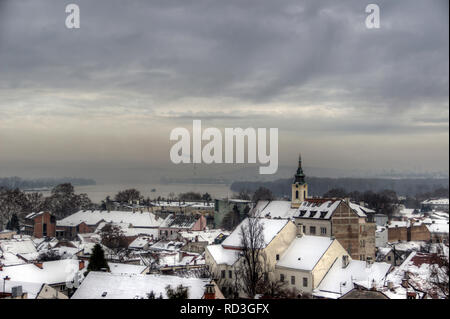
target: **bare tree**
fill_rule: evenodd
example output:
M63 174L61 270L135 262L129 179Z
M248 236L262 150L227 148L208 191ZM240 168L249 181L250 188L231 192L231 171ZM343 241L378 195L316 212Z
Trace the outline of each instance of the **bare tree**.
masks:
M267 262L265 253L263 250L265 246L264 243L264 234L263 232L264 228L260 219L254 216L248 218L243 224L240 231L241 243L241 261L242 259L240 274L243 285L242 286L243 290L251 299L257 294L257 290L264 278L264 275Z

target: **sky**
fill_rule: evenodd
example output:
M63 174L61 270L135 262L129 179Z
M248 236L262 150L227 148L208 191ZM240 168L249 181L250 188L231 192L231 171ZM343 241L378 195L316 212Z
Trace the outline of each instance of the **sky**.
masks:
M110 1L0 0L0 176L40 177L55 176L89 177L102 181L136 180L162 176L189 176L192 166L187 164L175 165L169 159L171 129L179 127L191 129L193 120L200 119L204 127L279 128L279 166L295 168L299 151L306 166L317 175L326 175L333 171L343 175L365 175L383 171L414 172L448 172L449 160L449 1L376 1L380 8L380 29L368 29L365 24L367 1L231 0L191 0ZM65 6L72 2L80 6L80 29L67 29ZM238 172L238 168L232 164L204 168L205 164L200 164L208 174Z

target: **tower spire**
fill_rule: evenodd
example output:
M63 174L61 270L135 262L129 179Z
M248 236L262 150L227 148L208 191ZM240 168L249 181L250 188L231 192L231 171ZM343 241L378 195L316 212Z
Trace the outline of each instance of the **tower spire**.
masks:
M295 173L294 183L305 184L305 175L302 168L302 164L301 153L299 153L298 167L297 170L296 175Z

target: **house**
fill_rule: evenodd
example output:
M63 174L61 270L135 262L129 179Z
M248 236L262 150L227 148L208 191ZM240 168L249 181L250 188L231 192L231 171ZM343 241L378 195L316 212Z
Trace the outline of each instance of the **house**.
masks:
M422 212L426 212L436 210L440 211L439 210L448 212L449 210L449 199L447 198L439 198L435 199L428 199L422 202L421 203L421 210Z
M441 268L439 255L434 253L424 253L413 251L400 266L394 268L394 270L387 275L385 284L377 289L392 299L421 299L425 298L440 299L446 299L446 297L443 293L433 282L431 278L434 271L436 271L442 276L447 276L445 269Z
M153 236L138 236L134 241L129 244L128 248L134 250L136 250L145 251L149 249L150 245L154 243L154 241Z
M381 262L365 261L349 259L344 257L337 259L328 271L313 293L313 297L317 298L338 299L345 296L349 292L358 287L361 289L370 290L383 284L385 279L391 268L390 264Z
M37 238L48 237L56 237L56 217L49 212L45 211L46 212L42 211L37 213L31 213L25 216L25 220L26 224L33 230L33 236Z
M178 237L178 233L182 231L202 231L206 229L206 218L202 215L179 215L171 214L159 225L159 234L160 238L165 239L175 239Z
M448 244L449 242L449 222L447 218L447 220L435 219L426 219L422 221L430 233L430 239L432 243L441 243Z
M16 231L10 230L5 229L5 230L0 231L0 240L3 239L12 239L14 235L18 234L17 233Z
M205 261L209 270L217 279L217 283L226 296L232 293L233 282L236 278L236 270L239 268L242 261L240 253L242 249L242 227L248 227L251 218L245 218L240 224L221 244L207 246L205 252ZM269 271L269 275L275 280L275 266L280 256L289 246L296 236L297 232L297 228L293 222L286 219L276 219L256 218L260 222L263 228L263 241L261 244L262 254L265 260L262 260ZM242 290L239 295L244 295Z
M39 253L32 239L24 237L26 238L18 238L7 240L0 240L0 250L3 254L5 259L8 255L13 255L15 258L12 259L18 259L17 262L12 262L12 264L20 264L30 262L38 259ZM2 258L0 258L0 265L2 262ZM9 262L13 261L11 258Z
M118 211L82 210L63 219L57 221L57 228L59 233L58 237L72 240L75 239L77 234L82 233L91 233L95 231L102 222L120 224L127 224L128 228L133 228L138 233L140 232L144 233L158 228L163 220L150 212L138 211Z
M166 287L170 285L172 288L176 288L180 284L188 288L188 299L202 299L205 291L205 286L211 282L207 279L190 278L175 276L159 275L153 274L149 275L133 274L122 274L103 272L99 272L91 271L84 280L71 298L72 299L147 299L150 292L153 292L157 299L160 295L167 300Z
M345 199L308 198L303 201L294 215L295 221L298 227L303 227L303 232L307 235L328 237L332 236L337 239L342 246L346 249L353 259L365 260L368 258L375 259L375 234L376 224L367 220L366 209Z
M381 226L377 225L375 235L375 246L378 247L384 247L387 245L388 241L388 228L385 226Z
M183 231L178 233L178 237L180 241L183 241L187 243L182 247L183 251L198 253L202 253L205 251L205 247L212 244L222 242L230 233L229 231L225 231L220 229L210 229L212 230L194 231Z
M290 201L259 201L252 210L251 213L263 218L295 219L296 226L301 226L305 235L328 237L335 237L354 259L366 260L368 258L374 260L375 256L375 236L376 224L374 221L375 211L364 206L353 203L348 199L330 198L308 198L308 186L305 180L305 175L302 168L302 162L300 156L297 171L294 177L291 187L292 196Z
M72 283L77 280L81 281L83 276L82 273L85 269L88 262L71 259L65 259L63 260L59 260L44 262L39 262L19 265L6 267L0 267L0 275L2 278L7 276L13 281L29 282L32 283L46 284L64 294L68 294L68 283Z
M66 295L60 292L56 289L46 284L37 283L31 282L22 282L18 281L6 280L5 283L5 291L0 292L0 298L11 299L69 299Z
M303 235L294 239L285 252L277 257L277 261L275 267L276 278L282 282L287 281L287 288L296 290L303 293L312 293L314 289L318 286L333 264L345 256L349 258L347 251L343 248L337 240L329 237Z
M430 232L424 223L420 220L412 219L407 220L397 221L390 221L387 226L388 228L388 242L407 241L428 241L432 238Z

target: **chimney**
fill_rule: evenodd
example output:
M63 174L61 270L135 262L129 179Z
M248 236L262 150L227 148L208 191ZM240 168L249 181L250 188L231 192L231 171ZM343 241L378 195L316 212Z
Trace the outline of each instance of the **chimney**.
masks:
M347 255L343 255L342 258L342 268L346 268L348 266L349 262L349 256Z
M84 260L80 260L79 263L79 270L80 270L84 269L85 265L85 261Z
M35 262L34 265L39 268L42 269L43 269L43 263L41 262Z
M370 268L373 263L373 261L371 257L370 256L366 258L366 267L369 268Z
M407 288L408 288L409 284L408 285L408 280L407 278L403 278L402 281L402 285L401 283L402 287Z
M388 281L387 284L388 289L392 291L394 286L392 281Z
M208 284L204 286L206 287L205 288L204 299L215 299L215 289L214 284Z
M296 234L298 238L302 237L303 235L303 224L297 224L297 232Z
M350 204L350 200L349 197L345 197L347 198L344 198L345 203L348 205Z

